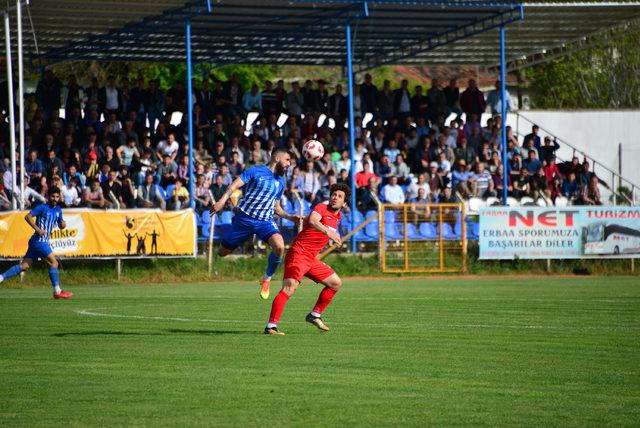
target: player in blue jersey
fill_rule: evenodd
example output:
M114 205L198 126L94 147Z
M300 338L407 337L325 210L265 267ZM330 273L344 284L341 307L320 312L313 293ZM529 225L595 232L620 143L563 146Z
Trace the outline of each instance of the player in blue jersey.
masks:
M269 165L255 166L246 170L230 184L223 196L211 207L211 213L222 211L228 199L236 189L243 187L243 195L237 204L237 210L232 226L227 233L222 236L221 244L218 254L223 257L229 254L255 233L263 242L268 243L272 250L268 257L268 263L265 273L262 278L260 296L264 299L269 298L270 280L277 268L281 264L284 251L284 240L273 218L274 213L280 217L294 221L301 221L301 216L287 214L279 203L286 186L285 173L291 163L291 156L286 150L275 150L273 154Z
M27 270L31 267L34 261L40 258L46 261L49 266L49 275L53 288L53 297L56 299L70 299L74 294L62 290L59 283L58 262L55 257L49 244L49 239L54 226L56 225L63 230L66 226L59 203L61 197L60 190L54 186L49 190L48 203L39 205L34 208L25 216L25 220L35 231L29 241L27 252L21 262L11 267L0 276L0 283L7 279L14 277Z

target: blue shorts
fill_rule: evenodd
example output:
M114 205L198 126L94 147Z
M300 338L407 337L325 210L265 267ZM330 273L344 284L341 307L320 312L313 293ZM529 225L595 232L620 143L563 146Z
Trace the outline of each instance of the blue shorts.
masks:
M226 233L222 236L221 245L227 249L232 250L244 243L250 237L255 233L262 242L268 242L269 238L276 234L281 234L276 224L273 220L257 220L248 216L240 211L237 211L230 228L228 228Z
M28 258L34 260L40 259L44 259L48 256L53 252L48 242L33 241L30 239L28 249L24 257L24 258Z

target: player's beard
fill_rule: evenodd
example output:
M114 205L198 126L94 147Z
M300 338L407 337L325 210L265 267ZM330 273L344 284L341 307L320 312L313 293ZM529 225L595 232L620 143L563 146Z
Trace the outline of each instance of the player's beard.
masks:
M276 175L280 176L284 176L285 174L285 169L280 163L276 163L275 167L275 171Z

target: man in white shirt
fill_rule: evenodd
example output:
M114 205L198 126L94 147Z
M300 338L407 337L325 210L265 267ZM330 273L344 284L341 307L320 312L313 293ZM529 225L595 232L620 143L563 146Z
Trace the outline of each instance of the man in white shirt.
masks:
M405 197L401 187L398 184L398 180L396 176L391 176L389 179L389 184L383 187L383 196L386 202L392 204L401 204L405 202Z
M425 195L429 195L430 189L429 184L426 182L426 178L424 174L419 174L417 182L413 181L407 188L407 200L411 200L417 197L419 189L424 189Z
M64 205L66 207L78 207L81 200L77 188L77 180L75 177L71 177L68 181L66 185L61 189Z
M108 82L104 89L105 93L105 109L110 113L118 113L120 105L119 100L119 92L115 85L115 76L108 76Z
M163 159L165 155L170 156L172 161L174 161L177 155L179 149L179 145L175 138L175 135L172 133L168 133L167 140L163 140L158 143L157 149L157 155L159 159Z

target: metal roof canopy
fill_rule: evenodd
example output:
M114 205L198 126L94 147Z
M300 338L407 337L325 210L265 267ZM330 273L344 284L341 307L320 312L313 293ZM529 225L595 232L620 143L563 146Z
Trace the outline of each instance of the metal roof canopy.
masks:
M221 65L236 63L343 65L345 56L345 22L352 21L354 34L353 61L356 72L387 64L472 64L495 67L499 62L497 31L489 31L510 23L506 38L507 60L510 64L530 58L539 61L546 51L583 43L587 37L622 25L640 17L640 1L590 2L501 2L483 1L321 0L315 1L293 0L217 0L212 5L212 12L207 14L207 1L199 0L184 4L180 1L118 0L33 0L30 9L41 55L36 55L32 37L25 32L25 50L34 65L49 64L69 60L183 61L185 56L185 21L191 16L193 62ZM24 30L31 27L25 15ZM527 20L521 21L524 8Z

